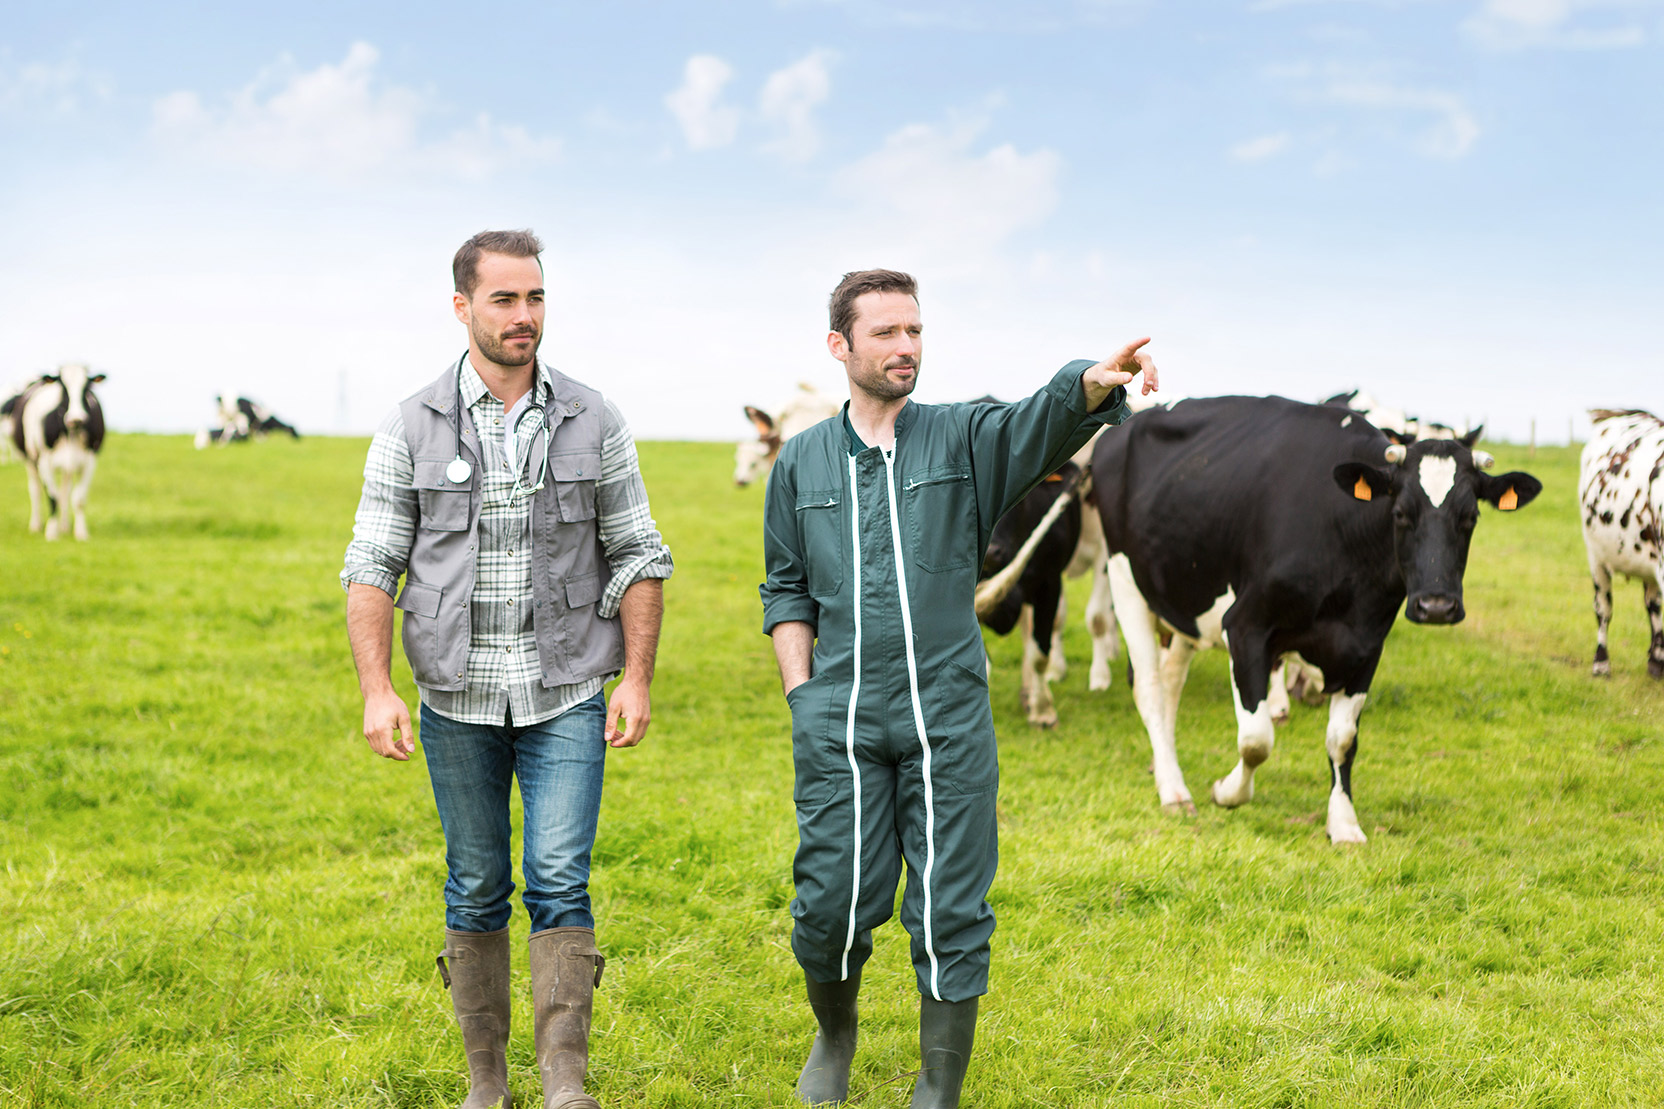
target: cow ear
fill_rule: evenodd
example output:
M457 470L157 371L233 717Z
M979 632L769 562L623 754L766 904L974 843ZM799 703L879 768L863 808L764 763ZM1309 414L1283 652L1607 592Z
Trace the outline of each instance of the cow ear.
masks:
M1391 488L1391 478L1381 471L1364 463L1348 462L1335 466L1333 476L1338 487L1349 496L1361 501L1369 501L1375 497L1389 495Z
M760 436L766 437L774 432L775 427L774 420L768 414L753 406L746 405L744 409L747 416L752 421Z
M98 373L90 376L88 379L89 384L94 384L102 382L107 379L105 373Z
M1416 439L1414 434L1402 432L1392 429L1381 429L1383 433L1391 443L1402 445L1408 445Z
M1472 450L1480 440L1484 425L1481 424L1459 438L1458 442Z
M1479 473L1477 487L1478 495L1502 511L1511 511L1530 503L1541 491L1542 483L1530 474L1516 471L1494 476Z

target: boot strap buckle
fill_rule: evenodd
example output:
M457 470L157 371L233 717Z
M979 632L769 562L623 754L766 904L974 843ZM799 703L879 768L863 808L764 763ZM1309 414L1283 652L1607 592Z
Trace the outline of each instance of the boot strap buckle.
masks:
M451 978L448 968L445 953L441 953L436 959L436 964L444 985L448 991L451 987Z
M597 951L595 955L595 970L593 982L593 986L597 988L600 986L606 962L606 958Z

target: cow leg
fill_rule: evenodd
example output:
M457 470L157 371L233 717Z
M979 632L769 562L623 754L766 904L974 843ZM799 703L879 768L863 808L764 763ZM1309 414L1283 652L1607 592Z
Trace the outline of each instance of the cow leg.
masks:
M43 456L41 462L41 479L44 492L48 503L44 531L45 538L49 541L57 540L64 529L63 523L68 511L68 486L65 473L53 462L50 456Z
M1644 582L1646 610L1648 614L1651 634L1648 667L1649 676L1656 679L1664 678L1664 563L1655 569L1654 579Z
M1591 675L1598 677L1610 677L1611 671L1608 647L1608 632L1613 610L1612 599L1612 576L1609 568L1591 558L1590 567L1594 593L1594 607L1597 624L1597 643Z
M1332 787L1328 805L1327 832L1332 843L1364 843L1367 838L1358 822L1351 796L1351 772L1357 749L1357 724L1367 696L1366 691L1353 694L1338 692L1330 697L1330 715L1326 735L1326 745L1332 768Z
M1086 612L1086 622L1092 641L1092 660L1089 672L1089 690L1108 690L1112 684L1111 663L1117 656L1116 612L1110 585L1107 559L1101 559L1094 565L1091 591Z
M1048 728L1055 727L1058 721L1054 703L1049 690L1048 657L1055 644L1050 621L1052 608L1040 598L1036 605L1024 607L1024 683L1027 689L1028 722L1033 725Z
M43 524L41 513L42 481L37 460L25 455L26 478L30 500L30 508L29 531L34 532L41 532Z
M1268 685L1267 704L1273 725L1285 725L1290 717L1290 704L1288 678L1288 667L1286 661L1281 660L1273 671Z
M1255 769L1269 758L1275 741L1270 698L1262 696L1251 709L1245 706L1241 688L1256 690L1270 687L1272 675L1266 673L1266 659L1262 653L1256 654L1237 646L1236 641L1227 639L1230 648L1231 686L1238 727L1239 762L1226 777L1213 783L1211 793L1216 804L1230 808L1245 804L1253 797L1253 777ZM1284 701L1286 713L1286 690Z
M1067 664L1063 648L1063 631L1066 623L1067 607L1066 595L1060 587L1055 619L1052 626L1051 643L1051 652L1049 656L1045 680L1050 683L1062 680L1067 675Z
M96 465L96 455L88 454L83 464L79 480L75 483L71 500L73 515L73 535L79 541L86 541L89 537L85 514L85 506Z
M1161 804L1169 811L1196 812L1177 759L1174 721L1167 711L1168 698L1162 676L1162 660L1157 619L1139 592L1132 576L1130 564L1123 554L1110 560L1109 575L1117 617L1126 643L1128 656L1134 672L1133 689L1135 702L1150 739L1153 757L1153 771Z

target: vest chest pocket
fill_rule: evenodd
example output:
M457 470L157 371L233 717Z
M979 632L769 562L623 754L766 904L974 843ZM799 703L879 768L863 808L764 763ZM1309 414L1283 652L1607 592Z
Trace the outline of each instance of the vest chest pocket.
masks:
M553 488L560 519L565 523L594 519L597 514L597 481L600 475L600 457L598 452L553 454L549 456L548 479Z
M971 567L975 560L975 498L969 468L960 464L926 470L909 478L902 487L910 549L917 566L928 573Z
M459 485L450 481L444 471L453 459L435 460L418 460L413 463L413 487L417 490L420 513L419 526L424 529L442 531L466 531L470 521L470 506L474 475L465 484Z
M844 552L842 536L841 490L808 490L799 492L796 509L802 556L807 566L808 587L811 597L826 597L836 594L841 587Z

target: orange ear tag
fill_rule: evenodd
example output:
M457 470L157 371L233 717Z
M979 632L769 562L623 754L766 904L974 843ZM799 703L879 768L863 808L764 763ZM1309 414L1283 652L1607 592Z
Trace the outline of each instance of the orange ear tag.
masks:
M1358 500L1365 501L1370 501L1373 495L1371 487L1361 475L1357 480L1354 489L1354 495Z
M1518 504L1518 496L1513 486L1510 486L1497 502L1499 509L1506 511L1511 511L1517 508Z

